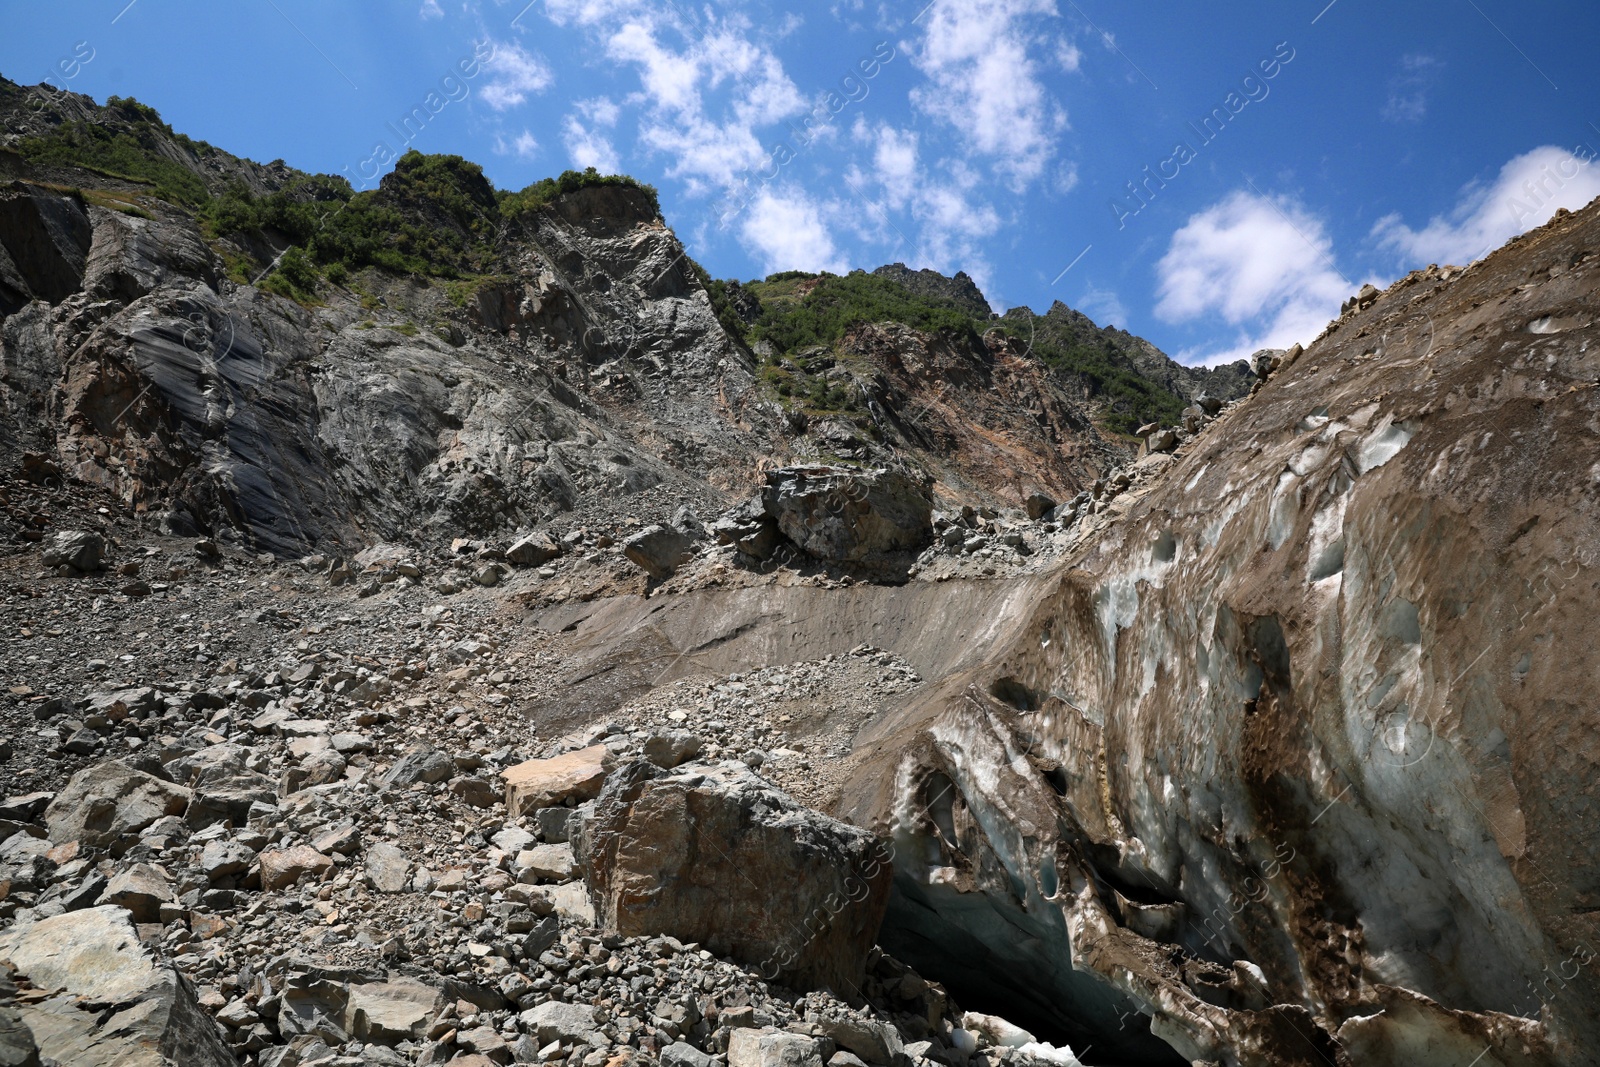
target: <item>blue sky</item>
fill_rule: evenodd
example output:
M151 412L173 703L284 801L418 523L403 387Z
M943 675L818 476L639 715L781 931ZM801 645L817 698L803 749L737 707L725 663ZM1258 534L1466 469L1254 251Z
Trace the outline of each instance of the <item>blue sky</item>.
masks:
M1313 337L1352 291L1433 262L1466 263L1515 234L1600 195L1599 8L1592 4L1495 0L1240 0L1230 3L1081 0L709 0L408 0L393 2L118 0L10 7L0 48L0 72L25 85L45 80L98 98L130 94L156 107L175 128L252 158L342 175L370 188L397 151L455 152L481 163L498 187L517 188L573 165L623 171L658 186L667 220L714 276L748 278L787 268L842 270L894 261L972 274L998 308L1061 301L1144 336L1185 361L1214 361Z

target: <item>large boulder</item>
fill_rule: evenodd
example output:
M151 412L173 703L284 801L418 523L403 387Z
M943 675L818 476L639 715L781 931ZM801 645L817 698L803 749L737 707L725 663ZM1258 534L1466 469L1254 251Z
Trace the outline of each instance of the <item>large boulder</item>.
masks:
M596 745L548 759L529 760L505 770L501 775L506 781L506 802L507 816L511 821L540 809L563 804L566 800L586 801L599 795L607 773L607 748L603 745Z
M81 572L97 571L102 567L105 547L104 539L96 532L78 530L67 530L57 532L42 552L42 562L48 567L66 566Z
M668 577L693 555L693 540L675 527L665 524L650 525L627 539L622 545L624 555L654 578L661 579Z
M16 1010L32 1034L41 1057L77 1067L235 1067L236 1062L213 1020L198 1003L194 990L175 970L159 964L139 939L130 914L118 906L104 906L58 915L0 933L0 959L8 962L45 996L32 996Z
M191 798L189 790L117 761L109 761L78 772L47 807L44 818L51 840L58 842L78 841L87 847L124 851L132 844L138 833L160 818L183 814Z
M762 499L766 513L773 517L780 531L806 553L820 560L843 562L859 561L889 553L918 551L932 541L932 503L928 483L895 470L862 470L824 465L781 469L769 472Z
M729 1067L824 1067L820 1046L815 1038L772 1028L755 1029L741 1028L733 1031L729 1038L727 1056Z
M404 788L419 782L434 784L449 778L455 773L455 766L448 756L428 744L419 744L411 749L398 760L381 779L382 786L393 789Z
M888 852L871 833L806 809L738 763L686 765L671 773L641 759L614 773L580 827L578 845L598 921L609 932L627 936L671 935L761 968L764 976L795 988L829 988L840 994L854 993L863 979L866 955L873 944L887 904L892 875Z
M119 906L128 911L136 923L151 923L159 921L161 906L175 901L169 881L161 871L149 864L137 863L114 875L97 903Z
M262 853L259 858L262 889L271 891L292 886L305 877L321 878L329 873L334 865L331 858L306 845L297 845L288 848L271 850Z

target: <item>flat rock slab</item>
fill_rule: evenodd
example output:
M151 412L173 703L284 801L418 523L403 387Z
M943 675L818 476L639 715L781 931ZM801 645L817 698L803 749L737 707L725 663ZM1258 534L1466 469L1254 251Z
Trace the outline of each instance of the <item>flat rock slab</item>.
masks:
M506 782L506 799L507 817L512 820L541 808L562 804L570 798L579 801L589 800L599 795L607 774L605 745L595 745L549 759L530 760L507 769L502 775Z

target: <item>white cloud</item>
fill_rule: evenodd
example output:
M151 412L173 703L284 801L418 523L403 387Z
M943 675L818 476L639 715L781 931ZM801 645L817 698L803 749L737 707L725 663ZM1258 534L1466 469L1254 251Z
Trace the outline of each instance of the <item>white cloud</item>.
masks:
M1545 224L1561 207L1576 211L1600 195L1600 169L1589 149L1580 149L1581 155L1555 146L1542 146L1507 162L1492 183L1472 183L1461 190L1458 202L1447 214L1435 216L1420 231L1404 224L1398 213L1381 218L1371 231L1379 246L1393 251L1415 266L1429 262L1465 264L1497 248L1513 236Z
M1380 114L1386 121L1397 124L1418 123L1426 116L1430 93L1443 65L1437 58L1426 55L1407 55L1401 58L1400 72L1389 80L1389 97Z
M594 42L608 61L637 73L640 88L622 101L639 113L639 147L667 157L666 175L684 180L690 195L726 190L739 184L745 175L766 165L768 154L758 130L803 112L807 105L774 51L753 39L756 32L748 18L738 14L720 14L708 6L692 24L677 6L645 4L636 0L547 0L547 14L559 24L573 23L592 28ZM590 114L578 130L569 121L568 149L616 158L608 140L594 134L594 126L615 126L617 105L607 100L611 115Z
M788 269L842 273L848 269L824 218L825 206L802 190L791 186L778 191L765 189L756 196L747 211L741 229L743 239L761 256L766 274Z
M546 15L559 26L573 23L589 25L613 21L628 13L649 8L643 0L546 0L545 7Z
M539 150L539 145L536 139L529 130L525 129L521 133L509 139L503 136L497 136L494 150L497 154L506 155L514 155L522 159L530 159L537 155Z
M1271 199L1239 191L1192 217L1172 237L1168 250L1158 264L1158 318L1175 323L1217 318L1238 329L1233 344L1221 351L1189 351L1178 354L1181 362L1218 363L1246 357L1258 349L1307 342L1319 333L1354 289L1333 265L1332 242L1321 219L1288 198Z
M1038 41L1028 24L1032 18L1056 15L1055 0L963 0L959 3L939 3L928 11L924 34L911 61L927 77L927 84L912 91L912 101L921 111L947 122L959 132L973 151L989 160L995 171L1017 189L1041 174L1055 152L1054 138L1066 127L1066 114L1047 92L1029 48ZM1057 50L1056 63L1077 58Z
M443 19L444 13L438 1L439 0L423 0L419 14L419 17L424 20L432 20Z
M1129 321L1129 314L1116 292L1109 289L1091 286L1076 299L1075 308L1089 317L1102 327L1115 325L1126 330Z
M867 153L870 165L846 167L844 179L850 194L838 221L871 247L880 259L899 259L916 268L929 268L949 273L964 269L983 287L992 272L986 253L986 243L1003 225L1002 215L984 198L993 184L960 158L927 159L918 132L858 119L850 129L851 142Z
M573 165L577 169L592 167L603 173L616 173L622 170L616 150L608 137L582 122L577 116L568 115L563 124L563 140Z
M1082 53L1073 41L1065 37L1061 37L1055 42L1054 51L1054 58L1057 65L1064 71L1071 73L1078 71L1081 65Z
M513 42L496 42L493 57L483 65L491 79L481 90L482 99L494 110L503 111L523 103L529 94L540 92L553 83L553 75L545 63Z

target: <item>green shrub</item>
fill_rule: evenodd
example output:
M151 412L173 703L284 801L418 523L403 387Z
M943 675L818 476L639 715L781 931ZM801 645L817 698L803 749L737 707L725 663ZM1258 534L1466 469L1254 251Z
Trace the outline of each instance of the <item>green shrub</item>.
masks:
M589 187L611 185L626 186L640 190L646 194L651 209L660 215L658 191L653 187L626 175L602 175L592 166L581 172L570 170L564 171L559 177L542 179L516 192L504 191L497 193L501 212L508 219L525 212L539 209L559 196Z
M763 313L750 332L755 339L768 341L782 354L817 345L831 346L853 327L863 323L896 321L931 333L944 328L974 334L979 324L970 314L953 302L914 294L889 279L859 272L843 277L786 272L750 286L763 302ZM795 296L792 281L821 279L803 295Z

